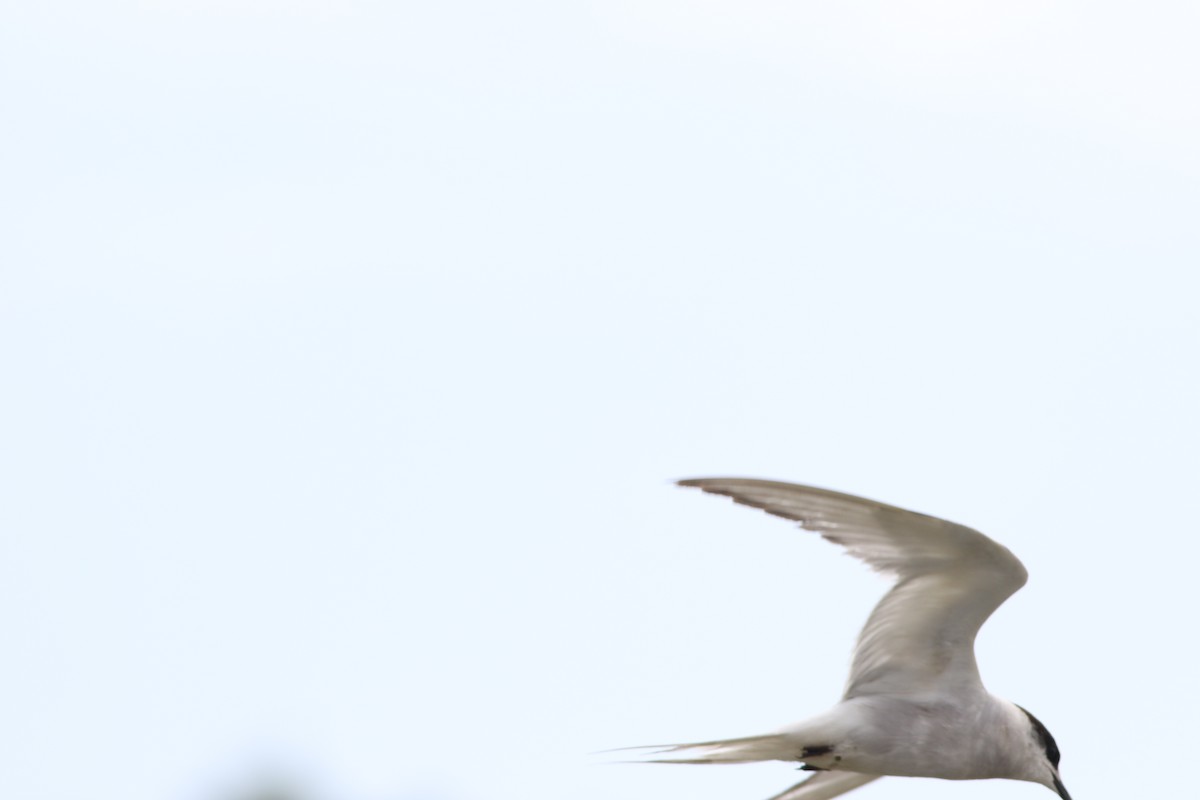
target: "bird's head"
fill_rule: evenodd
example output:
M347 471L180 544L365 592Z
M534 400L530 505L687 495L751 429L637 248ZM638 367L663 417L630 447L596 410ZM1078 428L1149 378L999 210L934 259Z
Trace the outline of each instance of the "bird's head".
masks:
M1028 720L1031 740L1031 747L1039 763L1035 771L1032 780L1046 786L1056 792L1062 800L1071 800L1070 796L1062 782L1059 771L1060 752L1054 738L1045 726L1028 711L1018 706Z

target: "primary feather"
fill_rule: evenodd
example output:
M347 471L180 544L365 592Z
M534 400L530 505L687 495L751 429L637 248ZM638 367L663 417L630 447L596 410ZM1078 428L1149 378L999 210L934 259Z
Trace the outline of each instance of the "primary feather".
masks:
M793 521L839 545L880 572L894 575L898 580L872 612L858 638L845 695L846 699L872 694L914 693L950 683L982 687L972 647L979 628L994 611L1027 581L1027 572L1018 559L1006 548L971 528L867 499L818 488L770 481L738 478L703 478L680 481L679 485L729 497L738 502Z

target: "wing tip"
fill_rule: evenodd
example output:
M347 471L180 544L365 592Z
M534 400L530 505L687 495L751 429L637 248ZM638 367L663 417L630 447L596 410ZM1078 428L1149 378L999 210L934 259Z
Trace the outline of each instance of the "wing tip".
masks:
M723 477L703 477L699 478L694 478L680 479L675 481L675 485L686 488L698 488L708 492L722 491L721 484L740 483L752 482L755 479Z

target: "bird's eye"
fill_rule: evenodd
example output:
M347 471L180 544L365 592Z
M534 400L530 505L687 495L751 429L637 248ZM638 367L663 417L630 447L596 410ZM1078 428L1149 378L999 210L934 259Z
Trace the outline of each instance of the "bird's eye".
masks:
M1057 769L1059 764L1061 755L1055 740L1044 724L1027 710L1018 706L1026 714L1043 749L1049 762Z

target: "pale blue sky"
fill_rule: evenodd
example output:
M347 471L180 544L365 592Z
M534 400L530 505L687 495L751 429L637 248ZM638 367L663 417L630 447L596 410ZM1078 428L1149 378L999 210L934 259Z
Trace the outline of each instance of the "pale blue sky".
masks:
M814 483L948 517L990 533L1023 558L1033 578L984 630L979 653L989 688L1033 710L1060 739L1066 783L1079 800L1180 794L1200 704L1192 662L1197 546L1200 156L1200 12L1190 3L694 0L481 3L42 0L0 8L0 88L3 104L0 342L6 379L0 430L0 796L36 800L219 800L269 774L290 774L319 800L761 800L799 778L785 765L706 769L591 765L585 754L605 747L755 734L802 718L836 700L857 629L886 584L818 538L726 502L670 488L674 478L728 473ZM887 780L855 793L855 798L1048 798L1036 785Z

